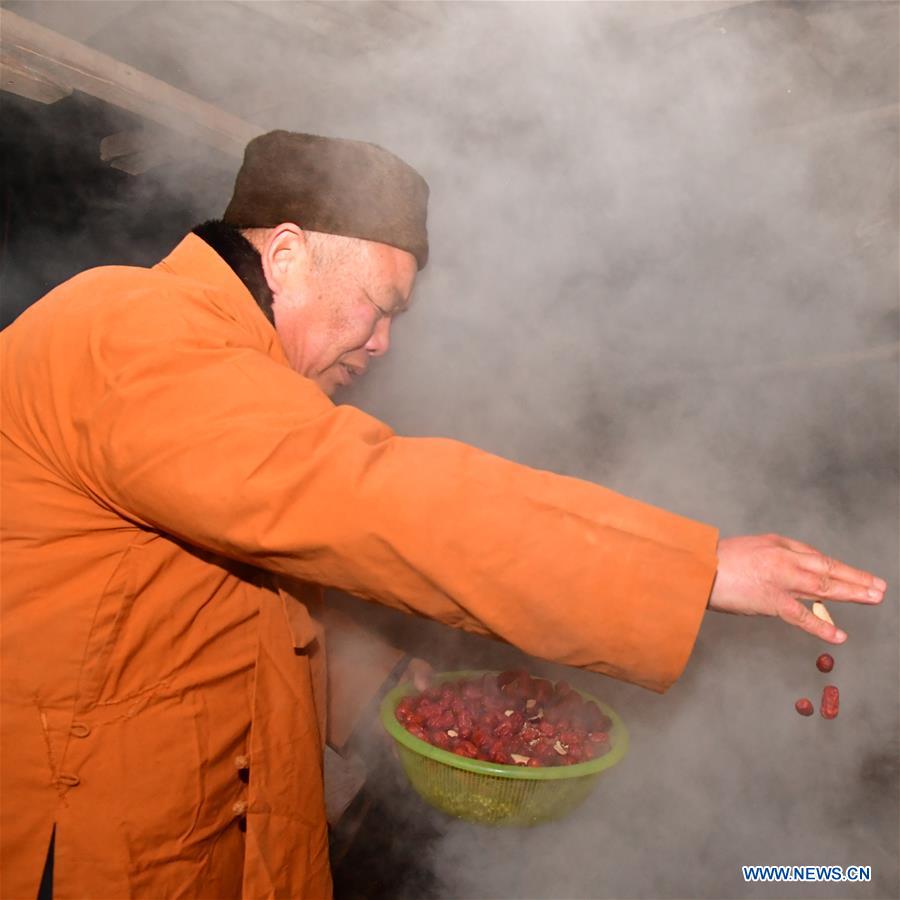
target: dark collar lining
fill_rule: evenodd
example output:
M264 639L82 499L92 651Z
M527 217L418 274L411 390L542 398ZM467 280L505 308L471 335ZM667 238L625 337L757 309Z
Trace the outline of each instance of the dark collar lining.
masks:
M275 326L272 308L273 296L266 282L259 253L238 229L219 220L208 220L191 231L209 245L231 268L247 288L270 323Z

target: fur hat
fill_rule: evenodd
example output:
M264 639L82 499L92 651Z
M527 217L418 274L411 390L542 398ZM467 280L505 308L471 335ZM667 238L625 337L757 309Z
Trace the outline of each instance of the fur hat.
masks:
M270 227L290 221L307 230L358 238L387 244L409 252L416 257L419 269L425 266L428 256L426 219L429 188L421 175L397 157L375 144L278 130L258 136L247 145L242 166L237 175L232 198L223 216L225 222L237 227Z

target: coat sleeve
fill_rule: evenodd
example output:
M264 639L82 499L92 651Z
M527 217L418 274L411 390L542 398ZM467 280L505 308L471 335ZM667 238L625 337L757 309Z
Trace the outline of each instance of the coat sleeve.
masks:
M509 642L530 654L664 690L678 677L690 654L716 571L716 530L586 482L519 465L453 440L398 437L383 423L350 406L334 406L315 384L264 353L247 334L213 308L174 296L154 298L154 305L130 303L93 327L77 402L76 467L85 490L123 517L210 550L290 577L310 581Z

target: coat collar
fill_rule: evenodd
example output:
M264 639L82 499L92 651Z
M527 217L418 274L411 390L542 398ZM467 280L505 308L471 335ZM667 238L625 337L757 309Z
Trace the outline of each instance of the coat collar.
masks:
M288 361L276 332L256 303L251 293L227 262L201 238L189 233L165 258L154 267L183 278L192 280L214 290L218 304L223 311L258 337L271 357L284 365L289 365Z

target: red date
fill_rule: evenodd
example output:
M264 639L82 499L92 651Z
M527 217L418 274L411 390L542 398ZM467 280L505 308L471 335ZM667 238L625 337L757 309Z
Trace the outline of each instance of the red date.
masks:
M795 701L795 709L800 715L807 716L812 716L814 712L812 701L807 698L803 698Z
M404 697L397 705L396 716L411 734L444 750L463 756L507 765L546 766L574 765L609 753L612 723L596 703L584 700L580 694L563 681L554 686L549 680L533 678L523 670L512 670L497 676L487 675L475 680L436 685L421 694Z
M502 722L493 729L494 736L501 738L511 737L514 734L512 724L507 720Z
M469 758L474 758L478 755L478 751L474 744L466 740L460 740L455 747L454 752L459 755Z
M451 745L452 740L446 731L436 731L429 734L428 739L431 744L443 749L449 749Z
M838 688L834 685L826 685L823 691L820 709L820 713L823 718L829 719L833 719L837 717L839 712L839 693Z
M832 671L834 667L834 659L829 653L823 653L816 659L816 665L819 670L824 673L828 673Z

